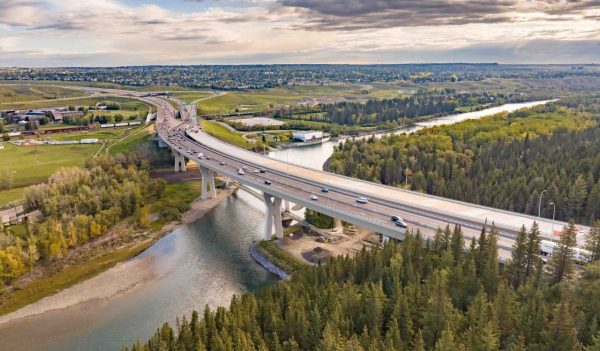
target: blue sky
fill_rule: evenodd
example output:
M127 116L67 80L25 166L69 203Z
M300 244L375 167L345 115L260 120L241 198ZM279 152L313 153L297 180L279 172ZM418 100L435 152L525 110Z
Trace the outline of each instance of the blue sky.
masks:
M0 66L103 66L157 64L221 64L278 63L387 63L442 62L560 63L600 63L600 2L596 0L489 0L483 1L449 0L208 0L0 0Z

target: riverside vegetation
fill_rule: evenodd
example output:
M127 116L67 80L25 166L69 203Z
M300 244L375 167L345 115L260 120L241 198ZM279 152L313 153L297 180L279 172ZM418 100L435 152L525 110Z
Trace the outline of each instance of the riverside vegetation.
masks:
M388 185L401 186L408 184L410 189L446 197L504 209L537 215L540 194L545 190L542 215L552 218L554 208L547 203L552 200L556 207L556 219L565 220L574 219L580 223L590 224L600 216L600 95L576 96L542 106L444 126L423 129L412 135L395 135L364 140L349 140L337 146L330 163L330 169L334 172Z
M126 350L138 351L155 350L240 350L321 350L326 351L349 350L559 350L598 350L600 346L600 262L588 263L576 273L573 248L576 232L572 221L563 231L557 250L546 266L539 256L540 235L536 224L527 231L524 227L515 243L510 261L504 267L498 263L496 230L493 226L485 230L466 248L460 227L439 229L434 239L424 240L419 232L409 234L402 244L389 243L381 249L364 250L352 258L347 256L333 259L325 266L309 266L296 270L291 280L263 288L259 296L248 294L234 297L229 307L206 308L202 314L193 311L191 318L182 317L174 327L166 323L145 343L137 342ZM596 228L588 237L594 256L599 253L600 228Z
M139 154L131 153L126 155L121 154L115 157L100 156L88 161L84 167L74 167L62 168L51 176L48 183L31 186L26 192L26 208L40 211L42 219L28 221L25 225L8 227L0 226L0 311L9 311L26 303L22 298L32 303L27 296L19 293L28 290L28 285L15 287L14 283L36 268L46 268L42 277L49 274L52 281L40 283L35 292L38 296L41 288L46 296L55 291L54 283L68 287L68 281L78 281L98 271L98 267L89 267L75 271L75 276L68 277L58 276L70 266L86 265L90 262L96 262L106 268L140 251L144 247L135 243L147 239L147 233L159 229L166 223L177 220L188 208L199 189L191 189L184 183L168 185L161 179L150 179L148 161L141 161ZM95 242L101 238L99 251L86 244ZM107 253L115 257L103 257ZM157 214L152 219L151 213ZM113 237L106 237L109 232ZM123 244L129 245L122 249Z

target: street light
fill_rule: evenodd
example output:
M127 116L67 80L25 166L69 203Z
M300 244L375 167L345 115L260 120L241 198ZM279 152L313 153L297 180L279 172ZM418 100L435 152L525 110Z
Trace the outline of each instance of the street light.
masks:
M548 204L553 206L553 212L552 221L553 219L552 226L552 234L554 234L554 228L555 212L556 206L554 202L552 201L551 200Z
M541 204L544 192L548 191L546 190L548 189L544 189L541 193L539 198L538 209L538 217L541 217Z

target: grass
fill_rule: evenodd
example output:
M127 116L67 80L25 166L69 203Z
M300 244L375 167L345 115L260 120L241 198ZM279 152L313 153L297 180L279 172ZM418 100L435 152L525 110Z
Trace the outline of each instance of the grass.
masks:
M142 143L150 142L153 137L154 133L154 125L150 125L144 127L138 128L129 132L125 139L116 141L114 144L108 146L107 150L110 155L115 155L119 153L123 153L129 151L136 151L138 145Z
M126 110L147 111L148 109L147 105L134 99L118 97L110 97L86 97L67 100L62 100L56 101L52 100L35 102L19 102L4 104L0 105L2 109L15 109L19 110L41 108L52 107L75 106L93 106L99 103L116 103L120 104L122 110Z
M277 246L274 241L258 241L256 245L257 250L266 258L271 262L289 274L302 268L305 264L301 262Z
M191 180L174 183L167 183L162 198L152 203L149 208L151 213L158 213L164 209L176 209L180 214L189 208L189 204L193 202L196 198L200 196L201 186L201 182L196 180ZM152 222L151 222L150 226L152 230L158 230L165 224L169 222L169 220L160 217Z
M175 97L187 103L190 103L199 99L204 98L211 96L212 96L212 94L208 92L191 92L187 91L185 92L176 92L172 94Z
M24 195L26 187L18 187L4 190L0 190L0 206L2 206L9 203L19 201L24 199Z
M92 277L114 266L118 263L135 256L143 251L153 243L149 241L113 251L66 268L57 274L34 281L22 288L9 295L3 297L0 306L0 315L8 313L39 300Z
M84 91L80 90L51 86L45 86L24 84L14 85L4 85L0 86L0 103L10 103L22 101L41 100L58 99L65 98L78 97L83 95Z
M202 126L203 130L212 136L217 138L221 140L239 147L248 149L254 147L254 144L247 141L239 134L230 130L222 125L218 123L211 121L206 121L206 120L202 122Z
M13 177L13 187L20 187L42 182L46 181L48 177L60 167L73 166L80 166L84 164L86 160L93 156L102 145L97 144L55 145L49 145L21 147L8 143L4 143L5 148L0 151L0 174L11 174Z

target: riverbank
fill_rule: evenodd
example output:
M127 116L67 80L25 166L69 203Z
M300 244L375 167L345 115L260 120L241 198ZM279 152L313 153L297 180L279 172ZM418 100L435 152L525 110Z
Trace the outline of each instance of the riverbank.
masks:
M0 325L23 318L73 306L85 302L98 299L105 300L131 290L158 277L152 270L153 259L149 256L140 259L130 260L161 238L181 225L195 221L200 218L236 191L236 187L218 191L216 198L201 201L197 199L192 202L189 210L184 213L181 220L165 224L160 230L154 231L144 240L119 249L112 253L108 253L106 259L102 260L102 256L90 260L84 267L75 265L67 268L53 276L41 279L26 286L17 293L37 297L37 301L17 297L12 310L5 308L6 312L11 312L0 317ZM54 289L39 289L40 285L44 286L54 282ZM66 279L74 274L79 278L72 280ZM48 284L42 284L44 280L49 280Z

